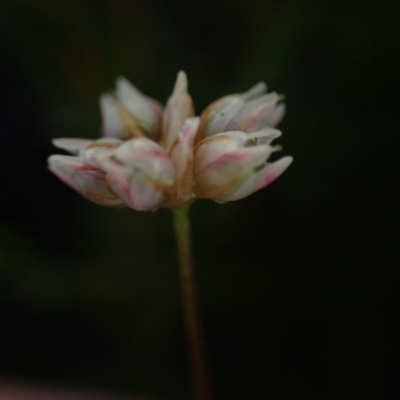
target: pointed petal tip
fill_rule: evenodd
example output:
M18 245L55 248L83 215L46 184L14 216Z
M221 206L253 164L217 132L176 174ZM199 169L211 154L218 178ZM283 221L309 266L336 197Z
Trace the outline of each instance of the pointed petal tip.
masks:
M245 100L249 100L262 95L267 92L267 86L265 82L261 81L260 81L252 87L247 91L241 94L242 98Z
M181 70L179 70L177 76L177 77L183 79L180 77L184 77L182 78L187 79L187 75L185 71Z
M282 132L279 130L271 128L266 128L261 130L247 134L247 140L252 140L257 139L257 143L260 145L270 145L272 141L273 141L278 138L282 135Z
M111 93L106 92L101 94L99 98L99 102L100 108L103 113L107 112L109 113L110 111L114 112L117 104L117 100L113 94Z
M123 101L129 99L133 94L133 96L137 96L138 95L143 96L143 95L126 77L122 76L118 76L116 79L116 96L118 100Z
M274 127L275 126L279 124L282 120L286 113L286 104L284 103L279 103L276 107L275 109L270 116L269 124Z
M47 161L49 165L72 165L78 162L78 158L74 156L62 155L58 154L54 154L49 156Z
M77 155L80 151L81 149L85 148L94 142L93 141L93 140L88 139L70 138L56 138L51 140L52 143L54 147L64 150L72 154Z
M196 126L196 127L198 126L200 122L200 118L198 116L196 117L191 117L186 119L184 123L184 127L186 125L193 127Z
M188 81L186 73L182 70L180 70L177 75L176 81L174 86L173 93L184 92L186 92L188 88Z
M70 156L56 155L51 155L48 159L48 169L56 176L62 181L74 190L78 190L77 186L73 178L77 165L80 164L77 157Z
M265 93L267 90L267 85L264 81L260 81L253 86L252 90L259 93Z
M127 78L121 75L116 78L116 85L118 86L122 84L122 85L125 84L131 84Z
M55 138L51 139L51 142L54 147L58 147L58 144L60 140L59 138Z
M262 133L265 135L277 137L279 137L282 135L282 131L281 130L269 127L267 127L257 132L261 134ZM256 132L255 132L253 133L258 133Z
M289 156L286 156L268 165L264 170L260 172L261 181L259 186L257 190L270 184L274 181L290 166L293 161L293 157Z
M284 168L282 172L291 165L294 159L292 156L286 156L277 161L275 162L277 163L279 162L281 166L281 168Z

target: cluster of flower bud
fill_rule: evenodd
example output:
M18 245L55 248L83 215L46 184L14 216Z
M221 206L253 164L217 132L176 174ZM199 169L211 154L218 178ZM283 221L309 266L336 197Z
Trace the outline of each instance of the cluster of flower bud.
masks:
M100 100L103 122L101 138L97 140L75 139L66 138L52 140L55 146L73 155L53 155L48 158L49 169L65 183L91 201L104 206L127 206L139 211L153 211L161 207L172 208L196 198L206 198L222 203L243 198L268 185L281 175L292 161L291 157L284 157L273 163L268 163L267 158L278 148L270 143L282 133L275 128L284 115L285 108L278 93L266 93L266 85L261 82L245 93L225 96L210 104L199 117L195 117L193 103L187 88L187 79L184 72L179 72L173 91L164 108L155 100L144 95L124 78L117 79L115 92L102 95Z

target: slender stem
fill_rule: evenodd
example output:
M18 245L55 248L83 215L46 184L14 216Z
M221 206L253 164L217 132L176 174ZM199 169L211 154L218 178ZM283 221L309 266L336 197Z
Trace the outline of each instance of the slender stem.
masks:
M180 269L180 274L185 316L189 354L190 356L192 377L194 388L195 400L212 400L208 371L205 358L205 349L200 321L198 301L192 266L191 241L191 237L189 217L189 205L186 204L174 209L174 218L175 230L177 241Z

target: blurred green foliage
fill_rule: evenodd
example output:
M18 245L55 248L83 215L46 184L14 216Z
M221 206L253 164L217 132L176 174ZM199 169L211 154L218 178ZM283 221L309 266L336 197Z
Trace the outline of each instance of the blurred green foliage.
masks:
M46 157L54 151L48 142L54 137L98 137L100 126L98 95L112 87L115 77L123 74L144 92L165 102L171 90L177 70L186 70L197 112L222 94L243 91L261 79L267 82L270 89L285 93L289 113L282 124L284 153L294 155L295 163L275 184L247 199L223 206L205 201L195 202L192 212L196 267L215 390L218 398L321 399L397 399L397 379L391 366L396 357L398 331L394 328L399 304L397 295L398 189L397 150L399 146L399 65L400 13L398 2L387 0L284 0L152 1L102 0L3 0L0 4L0 91L2 166L4 173L0 204L0 375L102 388L128 393L179 399L190 397L189 379L171 217L167 209L152 213L103 209L83 200L45 171Z

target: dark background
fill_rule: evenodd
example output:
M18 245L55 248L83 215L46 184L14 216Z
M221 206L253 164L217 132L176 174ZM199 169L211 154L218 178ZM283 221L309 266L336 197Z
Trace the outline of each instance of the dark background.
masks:
M178 70L186 70L197 112L220 95L246 90L261 79L286 96L288 112L282 125L284 154L294 155L294 163L276 183L244 200L223 205L201 200L192 207L195 261L214 389L217 399L269 399L273 400L318 399L395 399L399 395L397 373L399 331L396 327L399 305L398 243L399 171L400 11L397 1L379 0L266 0L140 1L108 0L3 0L0 4L0 164L2 173L0 195L0 375L6 378L169 399L190 399L190 385L170 211L148 213L102 208L86 201L62 184L46 170L46 157L56 151L49 142L54 137L98 137L100 127L99 94L113 87L115 77L122 74L147 94L166 102Z

